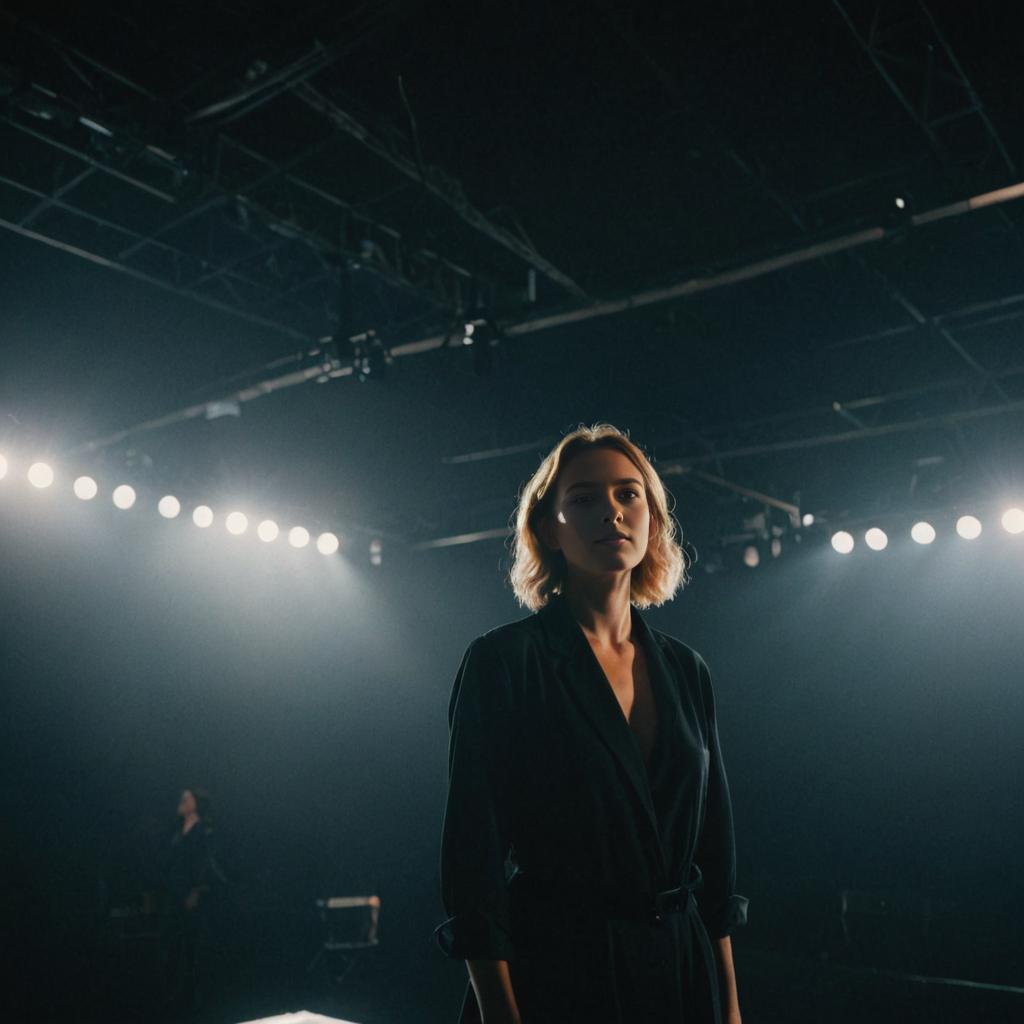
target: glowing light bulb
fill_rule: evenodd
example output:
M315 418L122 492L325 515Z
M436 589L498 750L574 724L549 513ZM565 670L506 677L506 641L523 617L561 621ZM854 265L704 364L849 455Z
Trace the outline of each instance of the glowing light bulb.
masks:
M854 547L854 539L852 535L845 531L839 531L832 535L831 542L833 548L839 553L844 555L851 553Z
M1024 532L1024 510L1016 507L1012 507L1004 512L1001 518L1001 524L1008 533L1016 535Z
M915 523L911 530L911 536L913 540L919 544L924 545L930 544L935 540L936 532L932 525L924 521L920 521Z
M41 462L36 462L31 465L27 474L29 482L36 488L43 489L52 485L54 478L54 471L48 464Z
M180 514L181 506L179 501L174 495L164 495L158 503L158 511L161 516L167 519L171 519L175 518Z
M888 538L884 531L879 528L870 528L865 534L865 542L870 549L877 551L884 550L888 543Z
M304 527L296 526L289 531L288 539L290 544L296 548L303 548L308 545L310 538L310 534Z
M124 484L118 486L114 491L112 497L113 503L118 509L125 510L131 509L134 505L136 501L136 491L129 485Z
M317 540L317 547L320 552L325 555L330 555L336 553L339 549L340 543L338 538L334 533L326 532L320 535Z
M214 519L214 515L212 510L209 506L201 505L194 509L192 516L193 521L196 526L203 529L210 527Z
M95 480L88 476L81 476L74 481L73 488L74 493L80 500L87 501L94 499L98 492L98 486Z
M980 522L976 517L969 515L965 515L958 519L956 525L956 531L963 539L972 540L977 538L982 533L982 526Z
M269 543L274 541L279 536L279 528L275 521L267 519L259 523L257 530L257 534L261 541Z
M248 525L248 519L243 513L236 511L229 513L226 519L226 527L229 533L238 536L246 532Z

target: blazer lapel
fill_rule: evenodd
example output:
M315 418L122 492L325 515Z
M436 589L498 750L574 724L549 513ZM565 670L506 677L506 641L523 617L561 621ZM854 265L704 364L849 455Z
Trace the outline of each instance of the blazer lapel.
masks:
M554 595L539 613L547 634L549 645L561 658L558 675L584 717L599 735L615 759L641 804L648 822L656 838L658 834L657 820L642 754L608 681L588 641L560 595ZM644 623L640 628L645 631L645 649L654 657L661 658L660 651L655 655L657 646ZM634 612L635 620L644 621ZM664 701L659 701L659 709L664 706Z

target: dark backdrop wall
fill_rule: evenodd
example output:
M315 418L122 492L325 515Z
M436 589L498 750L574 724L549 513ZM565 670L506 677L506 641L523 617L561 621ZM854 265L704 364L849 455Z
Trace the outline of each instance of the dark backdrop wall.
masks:
M465 975L431 946L430 931L442 918L436 883L436 850L444 798L447 699L462 650L477 633L521 614L502 580L500 543L422 553L395 549L379 569L196 528L0 483L0 595L8 876L34 1004L58 1012L90 993L98 1006L118 984L117 963L101 955L100 909L151 882L181 788L200 781L215 793L223 856L240 892L238 926L258 968L246 984L255 1017L284 1009L270 1003L304 972L317 944L314 897L376 890L383 898L381 945L369 967L375 998L361 1019L386 1020L389 1006L425 1022L451 1019ZM871 941L872 922L856 910L856 892L904 894L887 928L905 930L902 967L1006 978L1015 956L1005 924L1022 902L1021 757L1020 544L990 531L973 545L941 541L928 550L897 542L884 554L841 559L828 549L806 547L751 573L700 574L674 604L648 613L650 621L700 650L712 668L737 820L741 890L751 897L751 926L736 942L741 981L756 949L829 957ZM932 902L931 934L913 944L920 918L917 900ZM845 937L839 910L842 890L854 891Z

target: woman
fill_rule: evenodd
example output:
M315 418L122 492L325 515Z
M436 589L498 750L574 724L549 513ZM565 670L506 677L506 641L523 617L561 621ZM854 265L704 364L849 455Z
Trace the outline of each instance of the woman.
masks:
M470 978L461 1019L488 1024L717 1022L740 1023L729 933L746 919L747 900L734 892L735 854L729 794L718 739L710 674L701 656L677 639L651 629L636 609L667 601L685 580L685 562L659 477L641 450L613 426L601 425L569 433L544 460L520 496L511 582L518 600L536 614L492 630L470 643L456 678L450 706L449 786L441 853L441 883L448 919L436 932L445 953L467 962Z
M213 926L213 904L217 889L225 880L214 853L214 835L211 822L211 800L205 788L194 786L182 791L177 809L180 825L172 837L167 868L167 884L171 902L164 935L167 970L167 1000L174 1006L186 1009L196 1008L209 1001L212 989L212 961L214 957Z

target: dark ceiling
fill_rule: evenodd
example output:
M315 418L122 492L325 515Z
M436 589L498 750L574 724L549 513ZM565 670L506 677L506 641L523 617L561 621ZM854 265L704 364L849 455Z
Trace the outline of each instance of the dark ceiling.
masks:
M1018 199L916 225L909 217L1019 182L1022 151L1021 33L1015 4L888 3L605 3L470 3L81 5L58 13L38 4L6 5L0 37L0 186L7 336L1 396L11 445L21 440L152 477L153 485L299 503L315 517L363 523L410 542L503 526L517 487L548 443L577 422L611 418L653 449L679 498L682 520L706 544L744 534L764 495L834 518L960 504L1020 486L1024 206ZM698 279L702 286L632 310L597 316L600 303ZM274 395L239 402L243 415L209 419L206 403L273 380ZM730 283L713 277L842 238L848 241ZM394 351L385 379L357 383L349 367ZM478 345L463 346L461 324L479 322Z

